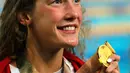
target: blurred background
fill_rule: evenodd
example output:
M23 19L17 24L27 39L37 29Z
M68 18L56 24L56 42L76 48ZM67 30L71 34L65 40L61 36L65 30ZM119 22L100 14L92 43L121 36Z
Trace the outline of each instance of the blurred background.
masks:
M85 59L87 59L91 57L96 51L98 47L99 46L105 43L105 41L108 41L116 51L117 54L121 56L121 60L119 64L121 73L130 73L130 0L82 0L81 5L85 8L86 12L84 14L84 20L82 21L89 21L90 28L89 33L85 33L90 36L85 39L86 46L85 51L83 53ZM0 0L0 13L2 10L2 8L5 0Z
M96 51L98 47L99 46L105 43L105 41L108 41L116 51L117 54L121 56L121 60L119 64L121 73L130 73L130 0L82 0L82 6L85 7L86 12L85 12L84 16L84 21L89 21L90 27L89 36L90 37L86 38L86 48L84 52L85 59L87 59L91 57Z

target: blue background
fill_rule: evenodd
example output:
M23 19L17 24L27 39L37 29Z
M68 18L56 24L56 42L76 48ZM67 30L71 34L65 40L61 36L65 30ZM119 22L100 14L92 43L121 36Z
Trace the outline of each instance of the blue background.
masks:
M94 26L90 28L104 26L107 26L108 28L112 28L114 27L117 26L117 29L119 25L123 27L117 31L122 30L124 29L122 28L127 28L123 25L128 25L128 27L130 27L130 4L130 0L83 0L82 4L86 9L86 14L87 14L84 20L88 20L91 21L91 26ZM121 32L117 34L114 32L117 30L113 31L113 34L109 34L108 32L108 34L96 35L92 35L88 38L87 38L85 42L86 42L86 48L84 52L85 59L87 59L91 57L97 50L97 49L100 45L104 44L105 41L108 41L112 46L115 50L117 54L121 56L121 59L119 63L121 73L130 73L130 32L129 34L130 28L129 29L125 31L127 32ZM100 14L100 10L103 10L104 12L104 14ZM95 10L95 14L94 12L93 9L96 9L97 9L97 11ZM89 12L89 10L92 10L93 12ZM114 26L112 27L108 27L110 26ZM107 11L108 9L110 12ZM103 9L104 7L104 11ZM106 13L105 12L106 9ZM102 33L102 30L101 31Z

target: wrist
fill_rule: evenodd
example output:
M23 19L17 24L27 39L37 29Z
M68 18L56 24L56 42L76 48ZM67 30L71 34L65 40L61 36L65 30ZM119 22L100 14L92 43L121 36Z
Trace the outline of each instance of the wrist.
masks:
M103 65L99 62L98 58L99 60L98 54L96 53L88 60L89 62L88 63L91 63L87 65L91 65L89 66L90 68L92 73L96 73L98 70L99 72L99 70L102 66ZM86 63L87 63L87 62L86 62Z

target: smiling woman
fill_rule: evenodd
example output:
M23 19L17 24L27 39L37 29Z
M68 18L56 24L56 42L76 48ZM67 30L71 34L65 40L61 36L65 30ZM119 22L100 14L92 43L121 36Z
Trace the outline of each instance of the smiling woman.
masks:
M18 72L16 73L75 73L73 72L82 73L95 73L100 70L105 72L105 70L100 67L104 66L98 61L98 57L97 53L91 58L86 62L84 62L69 51L66 49L71 48L72 48L78 45L79 40L78 42L79 33L82 21L82 9L80 4L80 0L12 0L6 0L1 16L0 39L0 73L12 73L16 71ZM110 56L113 60L108 67L109 68L104 68L109 72L118 73L119 71L117 67L118 67L119 56L115 55Z

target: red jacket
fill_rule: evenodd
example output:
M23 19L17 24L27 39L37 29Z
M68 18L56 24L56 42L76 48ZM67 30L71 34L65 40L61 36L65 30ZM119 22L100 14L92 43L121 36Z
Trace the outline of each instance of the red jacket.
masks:
M75 71L76 71L85 63L83 61L76 56L70 53L71 52L64 51L64 57L71 62L73 66ZM11 73L9 65L11 62L10 58L8 57L7 56L4 60L0 61L0 73Z

